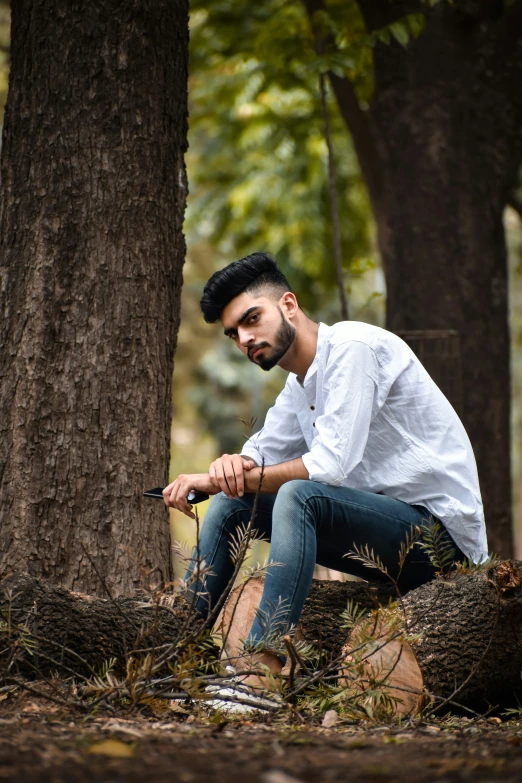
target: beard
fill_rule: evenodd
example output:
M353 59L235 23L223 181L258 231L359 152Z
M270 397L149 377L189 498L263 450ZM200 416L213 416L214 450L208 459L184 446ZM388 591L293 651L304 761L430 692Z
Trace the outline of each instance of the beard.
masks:
M266 342L254 345L249 348L248 357L252 362L259 365L264 371L268 371L278 364L290 347L294 341L296 336L296 330L284 317L282 311L278 307L281 317L281 324L275 336L273 346ZM252 357L252 353L261 348L268 348L272 347L271 355L261 357L257 360Z

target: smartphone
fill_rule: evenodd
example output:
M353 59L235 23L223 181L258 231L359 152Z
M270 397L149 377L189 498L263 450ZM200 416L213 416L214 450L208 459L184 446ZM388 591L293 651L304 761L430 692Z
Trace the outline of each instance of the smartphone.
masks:
M187 496L187 500L190 504L194 504L199 503L208 499L209 495L205 493L197 491L191 490ZM163 487L157 487L143 492L143 495L147 497L158 498L163 500Z

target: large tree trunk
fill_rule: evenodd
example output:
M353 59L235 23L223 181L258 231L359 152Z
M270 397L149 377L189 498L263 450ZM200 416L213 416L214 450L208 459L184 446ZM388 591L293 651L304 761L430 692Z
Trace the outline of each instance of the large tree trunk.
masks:
M471 574L452 580L436 580L411 592L402 599L406 632L415 637L412 647L428 695L449 699L459 686L463 686L454 699L458 704L484 709L490 704L509 705L522 697L520 674L522 666L522 563L507 561L488 572ZM122 598L112 601L71 594L64 590L51 587L24 574L17 574L3 581L0 587L0 611L3 620L9 619L11 627L20 621L39 639L36 649L18 659L17 665L22 674L47 673L57 670L60 660L75 671L88 676L110 658L116 658L116 671L125 671L126 662L135 649L173 643L184 624L192 632L198 625L186 624L187 607L181 599L173 609L157 608L152 604L148 609L129 599ZM337 659L345 646L348 636L340 617L349 599L369 610L388 604L394 589L378 583L314 581L301 616L301 631L306 641L321 649L325 660ZM262 592L262 580L252 580L244 591L237 587L227 605L229 616L237 626L229 638L227 652L233 658L240 650L234 646L244 637ZM233 610L234 594L240 597L243 609ZM10 648L4 644L3 658Z
M429 10L424 2L358 0L368 29L377 30L411 12L426 13L426 28L419 38L403 47L393 40L389 45L378 43L374 49L375 89L370 109L362 111L350 80L331 74L331 83L342 115L351 133L372 202L387 285L387 325L392 331L417 330L455 330L460 334L462 387L450 398L460 414L475 450L491 549L508 558L512 552L510 452L510 380L506 252L502 216L522 158L522 92L522 1L505 10L498 2L471 0L456 5L441 3ZM311 16L323 6L323 0L304 0Z
M502 49L494 53L498 21L461 18L449 7L429 16L425 33L405 50L398 46L378 47L375 58L377 86L372 111L386 161L386 185L378 217L380 245L387 282L387 326L393 331L425 329L454 329L460 334L462 391L461 416L473 446L478 466L491 549L508 558L512 553L510 446L510 353L506 251L502 215L509 192L515 181L522 149L513 143L520 130L511 119L512 103L520 103L520 79L506 78L511 64Z
M170 579L169 522L164 508L141 497L142 490L166 481L169 457L172 367L178 324L184 244L182 229L186 192L184 157L187 128L187 3L164 0L94 0L90 3L65 0L14 0L12 7L12 61L2 147L2 200L0 230L0 411L0 574L21 569L69 588L101 594L103 589L97 571L114 594L131 593L143 575L157 584Z

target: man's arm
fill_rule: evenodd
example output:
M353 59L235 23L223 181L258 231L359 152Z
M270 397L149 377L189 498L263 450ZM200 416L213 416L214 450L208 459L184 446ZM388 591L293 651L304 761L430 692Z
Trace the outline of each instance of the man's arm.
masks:
M244 477L248 471L256 467L257 463L252 459L246 455L234 454L233 455L225 454L210 464L208 473L210 478L214 484L230 498L237 499L243 495L245 490Z
M263 428L249 439L244 445L241 454L230 455L226 454L214 461L209 468L209 476L229 498L239 498L246 492L253 491L245 485L246 476L258 465L273 466L289 463L306 452L307 448L300 425L295 412L295 405L289 381L268 412ZM259 483L259 477L255 483L255 492ZM262 489L263 492L273 491Z
M259 491L263 493L276 493L283 484L294 479L308 479L309 475L300 457L287 462L276 465L267 466L263 469L256 466L244 472L244 492L255 493ZM192 490L198 490L211 495L219 493L220 488L208 473L201 474L182 474L164 489L163 493L165 504L180 511L191 518L195 518L191 505L187 500L188 493ZM230 455L238 457L241 455Z
M292 480L300 479L309 480L309 474L305 466L301 457L275 465L270 465L263 468L255 467L244 473L245 492L254 493L258 491L262 493L276 493L282 485Z

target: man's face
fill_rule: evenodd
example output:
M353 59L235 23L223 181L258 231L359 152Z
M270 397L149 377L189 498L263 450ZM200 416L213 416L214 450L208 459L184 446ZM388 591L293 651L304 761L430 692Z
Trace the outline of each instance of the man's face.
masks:
M232 300L223 310L221 318L223 324L225 335L232 339L244 354L254 363L258 365L265 371L272 369L284 356L294 341L296 333L295 327L285 316L286 307L284 297L277 301L266 296L243 293Z

